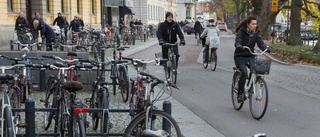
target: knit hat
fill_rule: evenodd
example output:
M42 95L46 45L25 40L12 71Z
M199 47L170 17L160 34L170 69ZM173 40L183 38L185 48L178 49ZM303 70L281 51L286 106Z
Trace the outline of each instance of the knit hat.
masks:
M167 12L165 16L166 19L168 16L174 17L172 16L174 15L170 12Z

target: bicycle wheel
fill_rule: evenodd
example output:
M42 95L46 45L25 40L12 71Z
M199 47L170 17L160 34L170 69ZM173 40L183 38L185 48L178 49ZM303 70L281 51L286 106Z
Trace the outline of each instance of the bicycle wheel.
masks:
M210 49L212 50L211 54L210 58L211 56L210 62L210 66L212 71L215 71L216 70L217 62L217 55L216 51L212 51L215 49Z
M19 102L21 98L20 97L20 96L19 92L17 88L12 88L9 93L10 103L12 108L21 108L21 103ZM15 125L16 125L20 124L21 120L20 113L18 112L11 112L11 113L13 117L13 121ZM18 133L18 129L20 128L15 128L15 133Z
M107 88L104 87L100 88L97 92L97 96L96 101L97 99L96 108L100 108L107 109L109 108L109 93ZM97 130L99 123L99 119L101 119L103 115L102 112L94 112L93 114L92 112L92 117L93 129L96 130Z
M99 61L99 53L97 45L95 43L91 46L91 50L94 60Z
M250 97L249 105L251 113L254 119L258 120L261 119L264 115L266 111L268 103L268 90L267 85L264 79L263 78L258 76L256 80L256 83L253 84L254 87L250 89L250 94L249 99ZM256 89L255 90L255 91L252 90Z
M84 120L82 117L82 114L75 114L73 120L73 135L71 136L76 137L86 137L86 131L85 127Z
M116 65L118 64L114 64L113 66L112 64L111 75L113 90L113 95L116 95L116 91L117 79L117 66Z
M206 69L208 66L208 58L206 58L206 55L208 51L204 49L203 54L203 67Z
M124 66L121 66L119 67L118 76L119 85L122 98L124 102L127 102L129 94L129 79L127 70L126 66L122 65Z
M243 102L239 103L238 102L237 98L238 94L238 84L241 74L239 72L235 72L233 76L232 83L231 91L231 95L233 106L236 110L240 110L242 108L243 104Z
M15 128L13 125L12 116L12 111L10 107L8 106L4 108L4 115L3 119L2 119L4 123L4 127L2 127L2 130L4 137L14 137L16 136L14 132Z
M57 104L58 100L57 97L59 93L60 88L59 90L58 84L55 80L54 77L50 77L48 80L47 84L47 88L45 98L45 108L57 108ZM44 114L44 124L45 130L48 130L51 124L53 117L56 113L53 111L45 111Z
M178 74L176 65L177 61L176 63L176 57L174 56L170 59L172 59L171 62L172 66L170 67L172 68L170 72L170 79L175 85L177 82L177 72Z
M139 115L133 120L130 123L127 127L124 133L123 137L141 137L146 131L146 129L156 132L162 131L162 134L156 136L163 136L178 137L182 137L180 129L177 123L172 116L171 116L165 112L158 110L152 110L152 112L148 114L152 114L148 121L148 125L150 125L150 127L146 127L145 121L146 123L146 113L144 112ZM167 125L168 126L163 126L163 125Z

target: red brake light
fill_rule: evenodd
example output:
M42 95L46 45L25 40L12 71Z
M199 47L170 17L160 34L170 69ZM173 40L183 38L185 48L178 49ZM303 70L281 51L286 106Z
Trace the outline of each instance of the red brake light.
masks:
M80 108L75 108L74 111L75 114L79 114L81 112Z
M82 113L87 113L88 111L88 109L86 108L82 108Z

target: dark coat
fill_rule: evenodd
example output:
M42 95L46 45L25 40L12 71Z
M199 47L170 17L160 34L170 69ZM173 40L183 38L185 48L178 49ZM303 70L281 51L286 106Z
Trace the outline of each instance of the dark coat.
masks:
M70 24L69 29L69 31L71 27L72 31L77 32L79 32L79 29L81 25L79 21L77 20L72 20Z
M262 50L265 50L267 47L264 43L260 34L259 35L259 30L252 32L247 29L247 27L243 27L238 30L235 41L235 47L240 46L248 46L254 53L254 48L257 43L258 47ZM236 48L235 53L234 51L234 56L239 56L248 57L253 56L247 49L241 50Z
M170 23L169 24L166 20L165 22L162 22L159 27L157 33L157 35L159 42L162 41L164 41L166 43L172 43L172 44L177 42L177 34L179 37L180 41L183 40L184 40L184 36L178 23L174 22L174 21Z
M54 32L52 28L44 22L39 22L39 27L38 25L37 30L40 30L41 36L45 35L47 39L48 38L54 38L55 33Z
M66 22L65 24L65 20L62 16L58 16L54 21L53 24L54 26L57 22L57 25L61 28L65 28Z
M19 30L19 31L26 27L28 27L28 23L26 19L23 17L18 17L16 20L15 26L15 30ZM20 26L18 25L21 24Z
M201 32L203 28L200 22L198 21L196 21L194 25L194 28L195 32Z

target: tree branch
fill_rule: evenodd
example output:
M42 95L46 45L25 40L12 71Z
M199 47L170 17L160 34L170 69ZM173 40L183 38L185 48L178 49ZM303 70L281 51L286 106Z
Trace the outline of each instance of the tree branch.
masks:
M305 11L307 14L316 19L319 19L319 17L313 13L313 12L306 8L302 8L301 10Z

